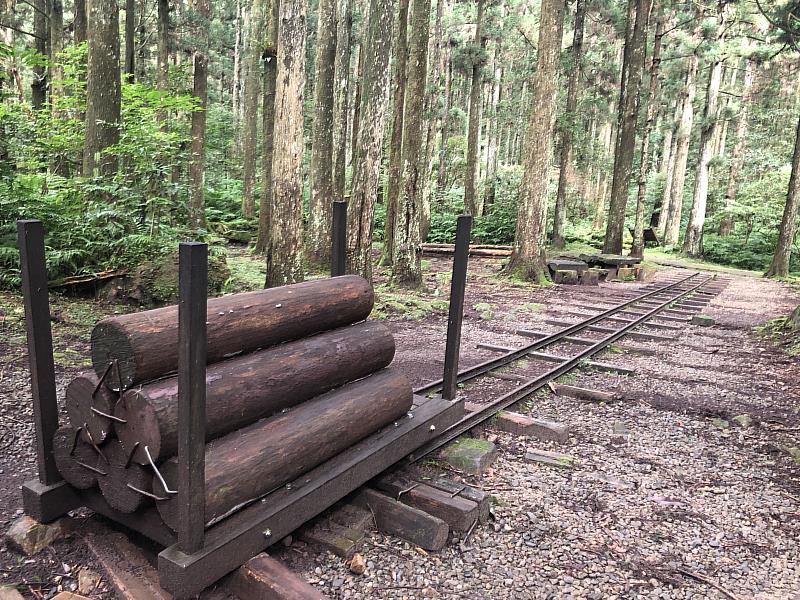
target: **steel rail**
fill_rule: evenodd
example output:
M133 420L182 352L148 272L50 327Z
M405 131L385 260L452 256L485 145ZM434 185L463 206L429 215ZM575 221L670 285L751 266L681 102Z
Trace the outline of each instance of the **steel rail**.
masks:
M492 417L498 412L534 393L555 379L567 373L586 360L605 349L628 333L633 328L642 324L669 306L676 299L670 299L649 311L629 324L601 339L575 356L566 360L552 369L541 375L523 382L520 386L464 417L433 440L420 448L406 458L407 462L414 462ZM711 277L679 294L678 299L691 294L713 280L715 276Z
M681 285L698 276L700 272L696 272L667 286L663 286L612 307L607 310L538 340L504 355L459 371L457 380L459 383L467 381L522 358L529 352L541 349L576 333L645 299L667 292ZM439 379L415 389L414 394L424 395L441 390L443 380ZM669 302L674 302L682 296L677 296Z

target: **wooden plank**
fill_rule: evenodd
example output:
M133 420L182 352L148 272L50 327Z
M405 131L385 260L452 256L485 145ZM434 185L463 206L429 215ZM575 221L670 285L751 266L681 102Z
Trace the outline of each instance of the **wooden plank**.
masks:
M468 262L470 233L472 222L472 215L460 215L457 221L456 239L452 273L445 353L445 361L441 394L445 399L452 400L456 398L458 379L458 371L464 303Z
M453 496L443 491L401 475L391 474L374 479L371 485L403 503L428 513L441 519L447 523L452 530L461 531L468 531L478 518L478 507L477 503L459 496Z
M475 502L478 506L478 517L481 524L485 523L489 520L492 496L484 491L472 486L455 482L441 477L435 477L430 479L423 479L428 485L444 491L451 495L456 495Z
M180 496L180 506L178 510L178 544L182 551L189 553L196 552L204 545L205 485L206 392L206 373L207 343L206 327L207 311L207 246L199 242L180 243L179 254L179 278L178 401L178 466L177 489Z
M79 499L79 506L85 506L127 528L138 533L163 546L170 546L176 543L176 536L162 521L156 509L152 506L141 509L134 513L122 513L111 508L98 490L87 490L79 491L75 490L76 494Z
M569 436L569 429L566 425L545 419L537 418L510 411L501 411L492 422L492 427L515 435L532 437L541 440L565 443Z
M609 403L623 399L621 394L588 389L570 385L551 383L549 387L556 395L575 398L585 400Z
M446 522L421 510L405 504L372 489L365 489L356 496L354 500L355 504L367 507L373 512L378 530L384 533L398 537L427 550L436 551L441 550L447 543L449 535L449 528Z
M632 339L638 339L650 341L674 341L675 338L671 337L634 331L629 331L624 334ZM584 328L591 331L596 331L604 333L613 333L618 330L611 328L598 325L590 325ZM566 327L574 325L574 323L551 319L547 319L544 323L557 326Z
M347 201L333 201L332 223L331 244L331 277L345 276L346 272L346 237L347 215Z
M581 365L598 371L611 372L628 375L635 373L634 369L593 361L584 361ZM535 359L553 363L566 362L569 358L551 354L531 351L526 354ZM490 344L478 343L476 347L497 352L507 353L516 350L513 348Z
M31 375L31 392L33 403L36 457L39 482L44 485L53 485L62 480L57 468L53 454L53 437L59 425L53 355L43 223L37 220L18 220L17 225L17 239L19 248L29 367Z
M328 598L289 569L282 563L266 554L262 553L248 561L237 570L231 577L229 587L237 596L243 600L324 600Z
M202 589L287 535L372 478L433 439L461 418L464 410L462 401L450 402L437 397L425 402L414 400L422 405L413 412L413 418L407 418L378 432L304 475L292 484L291 489L284 487L255 503L239 511L207 531L206 544L199 552L189 555L172 545L159 554L159 573L162 586L169 590L178 590L188 595Z
M314 524L301 528L299 538L304 542L315 545L338 556L348 559L352 557L359 548L364 537L364 532L352 529L323 518Z

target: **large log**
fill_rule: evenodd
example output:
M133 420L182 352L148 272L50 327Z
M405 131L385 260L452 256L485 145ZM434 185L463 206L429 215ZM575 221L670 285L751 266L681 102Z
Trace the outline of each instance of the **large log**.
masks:
M207 361L213 363L235 354L267 347L364 320L373 308L374 296L371 284L359 276L343 276L210 299L207 308ZM176 371L178 359L178 306L173 306L109 318L97 324L92 333L92 364L99 377L111 362L117 361L119 372L115 368L105 382L113 389L118 389L120 384L126 389L136 383L157 378Z
M379 323L366 322L209 365L206 376L206 441L210 440L269 416L346 383L366 376L388 365L394 356L395 347L393 337L386 327ZM134 460L142 464L148 464L147 450L154 461L168 458L177 452L178 394L177 378L173 377L146 384L142 387L126 391L115 410L115 415L126 423L115 423L116 432L127 451L134 451Z
M66 482L79 489L90 489L97 483L98 475L107 472L103 469L97 469L98 454L92 446L82 441L76 430L71 427L63 426L57 430L53 437L53 452L56 465L59 472Z
M98 469L103 469L108 475L98 477L98 484L105 500L113 508L124 513L132 513L151 501L152 487L153 474L149 467L145 467L128 460L128 454L118 440L112 439L102 448L105 459L98 456L97 463Z
M75 429L82 428L81 436L84 441L99 444L106 440L113 428L113 419L107 415L112 415L118 395L103 385L98 385L99 379L93 372L87 372L79 375L68 384L65 394L65 405L70 422Z
M406 377L400 371L390 368L306 402L287 412L256 423L206 445L205 462L205 522L219 519L247 503L289 482L391 422L403 417L412 405L412 389ZM181 500L180 493L165 501L157 501L157 507L165 522L174 530L177 525L178 508ZM171 490L177 487L177 458L172 458L159 468ZM156 478L154 488L156 495L165 496L167 492Z

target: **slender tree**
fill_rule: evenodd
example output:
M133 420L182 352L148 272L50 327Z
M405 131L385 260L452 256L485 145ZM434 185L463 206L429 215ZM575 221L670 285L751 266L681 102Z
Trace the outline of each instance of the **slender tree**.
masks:
M559 176L556 197L551 243L554 248L563 248L565 242L563 229L566 218L566 198L568 170L572 159L572 149L573 131L577 126L577 114L578 84L581 74L581 68L585 15L585 0L576 0L575 11L574 32L570 55L570 74L567 92L567 102L560 129L559 168Z
M611 193L603 252L614 254L621 254L623 245L623 236L630 181L631 177L638 115L640 103L639 91L642 78L647 34L647 27L651 6L651 0L628 0L628 14L626 40L623 58L623 72L620 90L618 125L618 133L615 148Z
M416 288L422 285L420 222L422 195L424 184L422 180L422 152L424 99L426 92L427 55L428 49L430 0L412 0L410 14L409 54L403 135L402 162L403 167L401 189L395 219L395 252L393 264L393 280L402 287Z
M334 103L333 130L333 194L335 201L345 200L346 158L346 150L348 142L348 116L350 105L350 70L353 20L352 7L352 0L337 0L336 16L337 20Z
M302 163L304 146L303 139L303 95L305 83L304 68L306 25L306 11L305 0L282 0L280 4L277 52L277 71L275 100L273 165L272 174L272 205L270 219L270 234L266 261L267 265L266 286L273 287L303 281L302 228L302 198L303 184Z
M395 24L394 35L395 39L392 80L392 122L389 146L387 191L386 196L386 214L382 263L389 265L393 263L395 248L395 226L398 205L401 188L403 139L406 86L406 75L408 63L408 20L409 0L399 0L399 8Z
M547 278L547 270L544 253L548 182L548 171L555 120L559 64L565 8L565 0L542 0L536 70L530 104L523 162L523 179L520 187L518 215L512 255L505 271L539 282Z
M87 7L86 0L75 0L73 7L74 15L73 29L74 41L76 45L83 43L87 40Z
M710 162L714 155L713 141L719 122L719 95L723 72L723 59L718 48L709 66L709 76L701 131L692 207L684 238L683 252L689 256L697 258L702 255L702 240L706 214L707 200L708 195ZM724 22L724 1L720 0L717 5L718 44L722 41Z
M128 82L134 82L135 66L135 42L136 20L136 12L135 8L136 0L125 0L125 37L124 60L124 66L125 80Z
M333 186L333 129L336 46L336 0L320 0L318 10L316 54L314 72L314 112L310 172L310 193L307 253L312 262L325 267L330 263L330 256L332 202L334 197Z
M83 172L84 176L94 176L98 170L100 174L107 175L116 171L117 162L115 154L103 151L118 142L121 98L120 65L119 17L117 1L113 0L88 0L88 46L87 101Z
M774 256L766 275L768 277L784 277L788 275L793 245L797 230L798 211L800 207L800 119L798 119L789 185L783 216L779 231L779 235Z
M171 48L170 37L170 11L169 0L157 0L157 75L156 77L157 87L160 91L165 92L169 90L169 60ZM166 118L162 113L161 118Z
M209 30L211 13L209 0L191 0L191 8L194 27L193 37L195 41L193 57L193 89L192 94L198 103L198 110L192 111L191 126L191 154L188 171L189 179L189 196L188 209L190 226L194 229L204 229L206 225L204 192L205 174L205 151L206 113L208 105L208 74Z
M483 77L485 57L486 38L484 34L485 8L486 0L476 0L476 25L473 46L469 101L469 109L464 190L465 211L470 214L480 216L483 211L482 200L478 190L478 153L480 144Z
M259 101L261 94L261 61L263 49L262 45L264 24L263 12L264 8L262 0L253 0L250 10L249 28L245 33L244 48L244 59L246 66L244 73L246 80L244 86L244 109L241 120L242 130L242 198L241 213L246 218L254 217L255 212L255 201L254 192L256 177L258 134L258 117Z
M47 72L42 62L37 61L32 70L31 93L31 100L32 108L37 111L43 108L46 102L47 80ZM47 57L49 34L46 7L38 8L38 10L34 10L33 17L33 25L34 47L35 51L43 57Z
M367 52L362 86L363 90L361 114L363 121L359 133L351 199L348 212L348 250L347 254L348 272L357 273L371 281L372 265L371 253L375 203L376 203L387 107L390 75L389 65L392 43L392 32L396 0L377 0L371 7L369 18Z

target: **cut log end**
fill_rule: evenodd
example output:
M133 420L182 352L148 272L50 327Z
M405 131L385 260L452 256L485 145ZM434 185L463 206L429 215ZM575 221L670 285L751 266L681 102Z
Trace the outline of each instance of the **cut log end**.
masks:
M97 483L98 475L96 471L97 454L92 446L76 438L76 430L71 427L61 427L55 433L53 439L53 452L57 468L66 482L79 489L90 489Z
M139 388L125 392L122 399L117 404L113 414L118 418L127 422L123 425L116 428L117 435L126 453L133 452L132 460L140 465L149 465L148 452L153 461L157 461L161 453L161 439L159 423L156 413L146 393Z
M145 494L152 493L152 476L149 469L133 462L128 466L128 454L118 440L112 440L102 448L105 458L98 456L96 462L97 468L105 471L108 475L98 478L99 487L105 499L111 507L125 513L132 513L152 500Z
M128 389L137 379L137 361L129 334L116 322L112 319L107 319L98 323L94 328L91 335L91 355L93 367L98 378L103 376L110 364L112 365L110 370L107 374L104 382L111 390L120 391L120 380L123 389Z
M82 427L81 438L87 443L93 441L98 444L104 442L113 430L113 420L106 416L112 414L117 400L116 395L103 385L98 386L98 378L94 373L89 372L80 375L68 384L65 394L65 405L71 425L76 429Z

